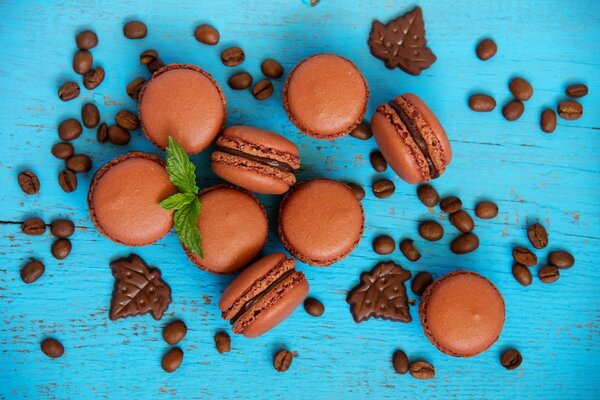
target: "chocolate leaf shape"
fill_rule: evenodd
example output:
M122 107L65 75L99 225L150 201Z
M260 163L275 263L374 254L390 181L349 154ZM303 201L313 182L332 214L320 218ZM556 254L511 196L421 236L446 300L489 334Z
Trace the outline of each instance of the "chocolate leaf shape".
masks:
M151 312L154 319L159 320L171 302L171 289L161 278L161 272L157 269L149 269L146 263L139 257L133 254L128 257L113 261L110 265L115 281L109 316L111 320L144 314Z

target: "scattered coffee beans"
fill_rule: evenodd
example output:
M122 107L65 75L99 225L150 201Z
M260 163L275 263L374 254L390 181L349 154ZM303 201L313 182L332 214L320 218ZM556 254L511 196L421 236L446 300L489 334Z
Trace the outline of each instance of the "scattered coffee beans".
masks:
M522 247L515 247L512 252L512 257L516 262L525 266L533 266L537 264L537 256L533 252L526 248Z
M559 269L555 266L551 265L549 265L542 268L538 271L538 276L540 280L544 283L549 284L555 282L559 279L560 275Z
M117 125L113 125L108 128L107 137L110 142L115 145L119 145L120 146L128 144L131 138L130 132L123 128Z
M43 340L40 345L42 352L46 355L51 358L57 358L61 357L64 353L64 348L62 344L57 340L52 338L48 338Z
M575 264L575 260L572 254L566 251L552 251L548 256L548 260L549 264L555 266L560 269L566 269L570 268Z
M140 54L139 59L141 65L146 65L158 59L158 53L156 50L152 49L147 49Z
M508 370L512 370L518 368L521 364L523 360L521 353L515 349L509 349L502 354L500 360L501 365Z
M78 48L82 50L88 50L96 47L98 43L98 39L96 34L91 31L87 30L81 32L76 35L76 43Z
M179 320L175 320L164 327L162 335L165 342L170 345L174 345L180 342L185 336L187 332L187 326L183 321Z
M130 130L134 130L138 129L140 122L138 116L132 112L128 110L122 110L117 113L115 118L115 122L120 126L125 129Z
M58 178L59 185L60 185L64 192L69 193L75 191L77 187L77 179L74 173L71 170L67 169L59 173Z
M470 215L466 212L461 209L449 215L449 219L452 225L456 227L460 231L464 233L470 232L474 229L474 224L473 220Z
M429 220L423 222L419 225L418 229L420 236L429 241L436 241L440 240L443 236L444 232L443 228L438 222Z
M363 121L355 128L350 132L350 136L362 140L367 140L371 138L372 137L372 133L370 125L367 122Z
M389 198L395 191L395 186L393 182L389 180L385 179L377 180L373 185L372 189L374 194L378 198L382 199Z
M78 84L73 81L69 81L71 82L67 82L60 87L58 93L58 97L63 101L69 101L73 99L78 97L80 93L80 88Z
M479 246L479 240L477 236L471 232L460 235L451 242L451 251L456 254L464 254L475 251Z
M491 39L484 39L477 45L476 50L477 57L481 60L485 61L490 59L496 54L497 50L497 46L495 42Z
M414 262L420 259L421 255L420 254L414 245L414 241L411 239L404 239L400 244L399 248L403 255L410 261Z
M135 100L137 100L139 96L139 93L146 82L145 78L141 77L138 77L131 81L126 87L126 92L129 97Z
M514 121L521 117L524 111L524 105L521 101L517 100L513 100L507 104L503 108L502 113L506 120L510 121Z
M498 206L494 203L490 201L479 202L476 206L475 213L478 218L483 219L490 219L495 218L498 214Z
M75 53L72 64L74 71L78 74L83 75L87 73L91 68L93 64L93 56L89 51L85 50L80 50Z
M45 222L41 219L36 217L37 218L30 218L24 221L21 226L21 229L24 234L35 236L39 236L44 234L46 230L46 226Z
M70 220L62 219L58 219L60 220L55 220L51 222L51 233L55 236L61 238L67 238L73 235L75 228L74 224Z
M276 79L280 78L283 74L284 70L280 63L273 59L266 59L261 65L261 70L267 77L271 78Z
M214 339L216 348L219 353L220 354L230 352L231 348L231 339L229 335L225 332L219 332L215 334Z
M35 259L31 259L30 261L23 266L20 272L20 276L23 282L27 284L30 284L36 281L42 276L45 271L44 264L39 261Z
M398 351L395 351L392 358L392 362L394 370L399 374L405 374L408 372L409 368L409 362L407 357L405 353L401 350L396 350Z
M99 66L95 69L90 69L84 76L84 85L88 90L92 90L99 86L102 82L104 80L105 74L103 67Z
M96 105L92 103L86 103L82 108L81 113L82 121L84 126L88 128L94 128L99 124L100 120L100 116L99 111Z
M194 35L196 40L204 44L211 45L216 45L220 39L220 35L217 29L207 24L203 24L198 26L195 30Z
M89 172L92 167L92 161L90 157L84 154L79 154L77 155L73 155L66 160L66 167L70 170L76 173L82 173Z
M139 21L129 21L124 25L123 30L124 36L129 39L141 39L146 37L148 31L146 26L143 22Z
M575 84L568 86L565 91L565 94L570 97L575 98L580 98L586 96L588 93L588 87L584 84Z
M241 48L237 47L232 47L225 50L221 53L221 59L223 64L230 67L236 66L242 64L245 59L245 53Z
M509 89L515 98L521 101L526 101L530 99L533 93L533 89L530 83L524 79L519 77L516 77L510 81L509 85Z
M63 260L70 254L72 247L71 242L67 239L63 238L59 238L52 244L51 248L51 252L54 257L59 260Z
M437 205L440 201L440 197L436 190L431 185L427 184L422 184L424 185L419 186L417 190L417 195L421 202L428 207L433 207Z
M101 143L106 143L108 140L108 126L107 124L103 122L98 127L96 134L97 141Z
M61 122L58 127L58 135L62 140L66 141L70 141L75 139L79 137L82 133L83 129L79 121L75 119L68 119Z
M272 95L274 89L272 83L267 79L263 79L255 84L252 89L252 93L254 97L258 100L264 100L268 98Z
M30 195L37 194L40 189L40 183L38 177L32 171L26 170L18 174L18 183L21 189L25 194Z
M462 201L457 197L455 196L450 196L441 200L440 205L441 210L447 214L451 214L461 209L462 205Z
M310 315L314 317L320 317L324 312L325 311L324 306L320 301L314 298L308 297L304 302L304 308L306 312Z
M529 286L532 282L532 275L529 269L524 264L515 263L512 268L512 273L515 278L521 285L525 286Z
M420 360L410 364L409 370L412 377L420 380L424 380L431 379L435 377L435 370L433 366L429 363L425 361Z
M73 146L69 143L63 142L62 143L58 143L53 146L51 151L54 156L59 159L63 159L63 160L69 157L73 154L74 150Z
M162 359L161 365L164 371L171 373L178 369L182 362L184 354L182 350L178 346L170 349L167 353L165 353Z
M413 279L411 283L411 289L416 296L422 296L425 291L429 285L433 282L433 276L428 272L419 272Z
M557 120L556 113L551 109L545 109L541 115L540 125L542 130L547 133L552 133L556 128L557 124Z
M395 243L394 239L387 235L380 235L374 239L373 244L373 248L375 252L380 255L384 255L391 254L395 249Z
M287 350L283 349L275 354L273 361L273 365L276 371L280 372L284 372L288 370L292 363L293 359L293 354Z
M370 161L372 166L375 171L380 172L384 172L387 168L387 163L381 152L377 150L370 153Z
M235 90L242 90L246 89L252 85L253 79L251 75L247 72L240 72L231 76L228 81L228 85Z
M362 201L364 198L366 194L364 189L359 185L358 185L354 183L348 182L346 183L350 188L354 196L357 200Z
M530 242L536 249L541 249L545 248L548 244L548 235L546 230L540 223L536 223L531 225L527 229L527 235Z
M576 120L580 118L583 114L583 108L581 104L575 101L563 101L558 104L557 111L560 117L566 120Z
M474 94L469 98L468 103L470 109L477 112L488 112L494 110L496 106L496 102L494 98L488 95L484 94Z

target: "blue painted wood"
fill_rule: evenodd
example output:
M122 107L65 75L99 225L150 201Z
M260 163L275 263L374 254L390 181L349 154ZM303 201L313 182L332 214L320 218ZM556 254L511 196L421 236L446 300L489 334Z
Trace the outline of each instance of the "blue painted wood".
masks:
M592 1L542 1L464 2L423 1L428 38L439 60L418 78L387 68L369 54L366 41L372 18L389 20L412 6L392 0L370 1L324 0L314 9L301 0L148 2L144 1L0 1L0 365L0 399L178 398L494 398L598 398L600 377L600 268L600 204L598 200L600 181L600 3ZM300 145L303 166L300 177L325 176L358 182L369 190L364 203L368 219L363 240L351 257L327 269L301 266L311 282L311 294L323 300L327 311L321 319L313 319L300 310L273 332L254 341L234 336L232 353L220 355L214 350L213 333L229 327L219 316L216 303L229 278L210 275L191 266L172 233L153 246L133 250L107 241L92 226L86 208L86 189L92 174L83 174L76 193L63 194L55 179L63 164L50 155L50 146L57 141L56 126L65 117L78 117L83 102L94 101L109 124L120 108L136 109L124 90L130 79L147 74L136 58L145 48L156 48L166 62L190 62L209 70L224 87L230 111L229 124L249 124L281 132ZM444 240L426 244L416 233L417 222L425 218L447 219L437 211L426 210L417 200L414 187L401 182L389 171L376 175L368 164L368 154L376 145L348 137L327 143L300 135L288 121L281 106L282 81L275 82L275 96L257 103L248 92L231 92L225 81L234 71L247 70L259 78L261 59L274 56L289 70L303 57L320 52L335 52L352 59L363 70L371 89L368 117L380 103L409 90L425 98L450 134L455 156L447 173L434 184L443 195L458 194L470 212L479 199L493 199L500 205L500 215L492 221L475 220L482 245L476 253L456 257L447 248L456 233L446 220ZM507 321L499 341L486 353L471 359L455 359L439 353L424 337L419 322L405 324L373 320L357 325L352 321L344 294L357 283L359 273L390 257L414 272L428 270L437 277L456 268L476 269L494 281L506 298ZM110 322L107 313L113 282L108 261L133 251L160 269L173 290L173 301L164 320L156 323L150 316ZM533 220L541 220L550 231L550 248L538 253L543 263L548 250L563 248L573 251L578 263L551 286L537 281L524 289L511 277L511 246L526 243L524 227ZM97 31L101 42L92 55L107 71L106 81L94 92L83 90L81 98L68 103L59 102L55 93L62 82L76 77L70 67L75 33L85 27ZM528 78L536 90L521 120L510 123L502 119L500 108L489 114L475 114L465 106L469 94L477 90L493 94L501 105L509 99L507 83L514 74ZM61 263L50 256L51 236L27 237L20 233L19 222L34 214L48 221L58 217L70 217L77 225L72 255ZM554 107L568 82L587 82L591 93L581 101L586 110L580 121L562 121L553 135L541 133L538 124L541 107ZM160 369L160 358L168 347L160 338L163 325L174 318L184 318L190 330L181 345L186 357L180 369L170 376ZM75 142L76 151L93 155L94 169L127 150L157 151L137 132L126 148L97 144L94 131L88 130ZM424 257L417 263L409 263L397 252L391 257L374 256L370 241L379 233L414 238ZM437 378L424 382L393 373L390 362L394 349L403 348L411 359L423 358L436 365ZM46 274L37 282L26 287L19 278L19 269L29 257L40 257L46 264ZM215 47L202 46L191 37L195 25L207 21L219 28L223 40ZM26 167L40 175L42 194L28 197L19 191L15 175ZM246 49L247 61L239 68L226 68L220 64L219 51L234 43ZM147 38L136 42L122 38L122 24L131 17L145 20L150 30ZM299 353L290 370L282 375L272 370L271 357L282 345ZM521 368L508 373L498 364L499 353L510 346L520 348L525 360ZM375 199L368 187L380 175L395 180L398 192L387 200ZM67 351L64 357L51 361L39 351L39 341L48 335L61 339ZM474 45L486 35L498 42L499 54L485 64L474 57ZM263 196L273 226L266 251L281 250L274 227L278 198ZM215 183L206 153L196 156L201 187Z

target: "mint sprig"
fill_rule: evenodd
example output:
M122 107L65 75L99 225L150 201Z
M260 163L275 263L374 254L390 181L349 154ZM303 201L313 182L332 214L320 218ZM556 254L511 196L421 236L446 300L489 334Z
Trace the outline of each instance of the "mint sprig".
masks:
M184 150L180 147L172 137L169 137L166 149L166 169L169 175L171 182L179 189L179 193L174 194L161 201L160 206L168 210L175 210L174 215L174 223L176 231L180 241L187 249L203 258L203 254L201 244L201 236L197 227L197 222L201 209L201 205L197 196L199 189L196 184L195 167Z

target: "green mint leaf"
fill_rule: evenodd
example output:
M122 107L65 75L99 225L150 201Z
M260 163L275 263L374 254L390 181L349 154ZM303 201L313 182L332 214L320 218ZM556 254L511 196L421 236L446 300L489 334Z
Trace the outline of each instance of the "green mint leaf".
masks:
M195 167L184 150L180 147L172 137L169 137L166 149L166 169L169 175L171 181L182 193L192 193L197 194L199 189L196 184Z
M203 254L201 246L201 237L197 226L197 222L201 207L200 202L196 196L193 201L184 206L180 209L176 210L174 214L174 224L180 241L187 249L203 258Z
M165 199L161 201L160 206L165 209L170 210L178 210L182 208L192 202L197 196L193 193L176 193Z

